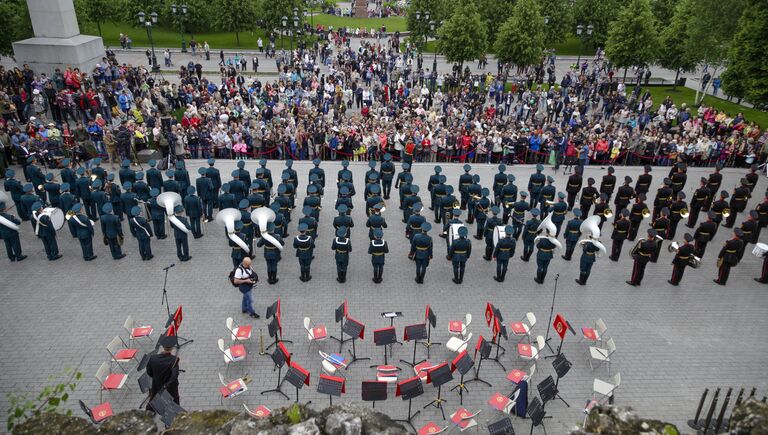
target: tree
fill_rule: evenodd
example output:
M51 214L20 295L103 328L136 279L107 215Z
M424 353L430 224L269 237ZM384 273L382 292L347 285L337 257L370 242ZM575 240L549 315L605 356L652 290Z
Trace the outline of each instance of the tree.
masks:
M622 2L619 0L575 0L573 10L575 24L584 26L593 25L593 34L589 37L582 35L585 41L594 47L603 46L608 38L609 27L616 17L618 12L621 8Z
M139 25L137 15L140 12L147 14L154 12L161 14L164 9L164 4L162 0L120 0L115 6L115 10L114 19L117 21L121 20L131 24Z
M259 0L256 10L258 14L257 16L261 24L267 31L271 32L282 28L282 17L284 16L289 20L288 27L292 26L293 22L293 9L298 7L298 13L299 17L303 18L304 2L300 0Z
M251 0L215 0L213 10L217 11L214 15L214 25L217 30L222 31L235 33L238 48L240 45L239 33L253 27L253 22L255 15L255 3Z
M671 20L675 13L678 0L651 0L651 9L656 19L660 29L663 29L670 24Z
M662 31L659 40L658 63L665 68L676 71L675 81L673 87L676 87L679 76L681 72L690 72L695 70L697 63L695 59L691 58L690 53L685 49L689 40L688 29L688 22L696 7L695 0L681 0L674 9L674 13L668 25Z
M549 19L544 27L545 41L546 44L554 44L566 41L566 36L572 33L573 25L573 13L572 2L569 0L540 0L542 13Z
M443 53L448 61L462 66L464 62L477 59L484 54L487 38L487 30L477 9L473 2L469 1L458 7L450 18L439 28L438 50Z
M109 0L76 0L74 4L78 21L96 24L99 36L102 36L101 23L109 20L114 17L114 12L112 9L114 2Z
M518 66L529 66L539 62L544 48L545 34L544 29L545 25L544 18L541 13L541 8L537 0L518 0L512 11L511 17L502 25L493 47L494 53L499 61L505 63L511 63Z
M434 21L436 29L440 27L440 22L449 18L452 11L450 9L449 0L412 0L408 9L408 13L406 18L408 31L409 30L412 41L420 41L430 36L430 32L429 21ZM424 13L428 11L431 14L429 20L424 19ZM417 12L419 16L417 20Z
M511 15L515 2L514 0L475 0L482 20L487 26L488 44L492 45L497 38L501 27Z
M729 48L737 29L737 24L746 6L746 0L730 0L726 2L718 0L696 0L696 9L689 19L687 33L689 38L686 49L688 55L698 63L703 76L708 73L714 78L725 64L728 57ZM694 103L699 105L706 94L706 91L712 82L710 79L703 90L698 86Z
M761 1L754 1L752 5L747 7L739 20L738 30L734 37L732 45L729 51L729 61L727 67L722 76L724 92L735 97L743 98L759 107L768 107L768 25L768 5Z
M653 61L656 57L655 53L657 45L657 33L654 16L651 10L649 0L631 0L619 13L616 20L612 23L606 43L605 52L607 57L616 67L624 68L624 79L626 79L627 69L632 66L644 65Z
M4 18L3 30L0 34L0 54L9 55L13 55L12 43L16 41L25 39L34 36L26 2L25 0L4 0L0 2L0 16Z

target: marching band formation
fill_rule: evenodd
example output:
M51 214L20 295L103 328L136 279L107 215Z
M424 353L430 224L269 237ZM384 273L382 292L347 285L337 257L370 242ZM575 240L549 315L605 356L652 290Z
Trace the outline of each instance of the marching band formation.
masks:
M768 245L758 242L759 233L768 223L768 192L754 209L746 211L758 178L754 165L731 193L721 188L720 166L701 180L688 203L683 189L687 181L686 166L678 162L660 184L650 205L645 202L654 182L650 165L634 180L627 175L619 188L613 168L609 166L598 187L594 178L583 179L583 167L577 165L563 192L556 189L553 177L544 175L540 163L530 176L524 192L501 163L490 187L484 187L470 165L463 165L456 192L439 166L435 166L422 197L408 163L403 163L398 173L388 153L380 164L370 160L363 191L368 232L367 251L371 258L374 283L381 283L389 247L383 236L388 224L383 215L394 184L410 249L407 255L416 264L416 283L422 283L435 252L430 216L439 227L439 236L445 239L446 259L453 264L453 282L461 285L472 250L469 234L485 242L484 260L496 262L495 280L504 283L509 262L514 256L517 243L522 237L522 261L528 262L536 250L536 283L543 284L556 251L569 262L578 246L581 250L578 285L586 285L593 265L601 255L618 262L625 240L635 243L629 252L634 262L628 285L640 286L648 263L658 262L664 240L672 240L667 249L673 255L670 285L680 284L686 267L699 268L708 245L721 227L733 229L733 236L724 243L718 255L716 284L726 285L731 268L740 262L749 244L755 244L753 254L764 259L759 282L768 284ZM50 262L60 258L57 234L66 224L72 237L79 241L85 262L96 258L92 244L98 221L103 241L115 261L125 257L123 223L127 220L130 233L137 241L142 261L152 260L152 241L166 239L166 224L172 230L179 261L191 260L188 237L202 238L205 224L214 220L224 227L234 268L262 248L269 284L278 283L278 270L297 203L299 176L288 159L276 185L266 160L261 160L253 178L241 160L226 183L211 158L192 183L183 160L164 173L150 160L147 172L136 172L126 159L117 174L107 172L96 157L85 167L73 168L69 159L62 160L58 180L52 171L45 174L31 156L23 176L30 181L22 185L13 170L6 171L5 192L0 191L0 234L10 261L24 261L19 235L23 221L29 221ZM318 158L313 163L293 242L302 281L309 281L327 177ZM347 160L336 176L337 192L332 245L339 283L345 282L352 247L351 230L355 225L351 214L357 193ZM610 250L600 240L604 224L611 219ZM675 240L679 223L684 222L694 233L685 233L680 242ZM650 218L647 236L638 239L642 222ZM742 225L735 227L739 213L747 212ZM706 218L698 223L701 212Z

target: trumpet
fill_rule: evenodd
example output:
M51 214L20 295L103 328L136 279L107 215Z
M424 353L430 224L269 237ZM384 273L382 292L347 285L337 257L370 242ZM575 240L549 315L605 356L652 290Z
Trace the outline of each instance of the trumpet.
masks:
M689 217L690 213L691 212L687 209L689 208L684 208L680 210L680 214L681 218L685 219Z
M643 219L645 219L651 216L651 213L649 209L647 208L646 208L642 210L642 215Z
M731 212L729 208L724 208L721 213L723 218L727 218L730 216Z
M610 208L606 208L603 213L603 216L607 219L613 217L613 212Z

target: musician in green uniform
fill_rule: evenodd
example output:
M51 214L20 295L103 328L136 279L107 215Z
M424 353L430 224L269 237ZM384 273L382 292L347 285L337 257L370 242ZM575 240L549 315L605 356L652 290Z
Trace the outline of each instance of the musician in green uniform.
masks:
M468 234L468 229L463 226L458 228L458 238L454 239L449 248L449 256L452 263L454 275L453 282L457 284L462 284L466 266L466 261L470 258L471 254L472 244L467 238Z
M496 261L496 274L493 279L498 282L504 282L507 271L509 259L514 256L516 246L516 242L513 237L513 228L508 224L504 229L505 233L503 237L498 240L493 252L493 257Z
M331 248L335 253L335 257L337 272L337 282L342 283L346 281L347 268L349 263L349 256L352 251L351 241L348 236L349 232L347 228L342 226L336 230L336 236L333 241Z
M77 238L80 244L83 258L86 261L91 261L97 257L93 252L93 246L92 241L94 233L93 225L90 220L85 215L81 213L83 207L81 203L76 203L72 205L71 211L71 215L68 219L68 226L73 238Z
M570 261L574 250L579 239L580 233L580 228L583 221L581 220L582 212L578 207L573 209L574 218L568 221L565 230L564 237L566 244L566 249L565 254L561 257L567 261Z
M502 220L498 217L500 210L498 206L495 205L490 208L491 216L486 219L484 230L484 237L486 245L483 259L487 261L491 261L494 248L493 239L493 235L496 227L502 225Z
M534 243L537 233L539 224L541 223L537 217L541 214L538 208L533 208L530 212L532 216L529 220L526 221L524 225L522 238L524 246L523 254L520 258L525 262L529 261L530 257L533 253L534 247Z
M109 246L112 257L115 260L124 258L127 254L122 253L121 248L123 237L122 224L118 216L114 215L114 209L112 203L109 202L104 204L102 209L104 213L101 219L101 225L102 233L104 236L104 243Z
M426 222L422 224L421 231L419 234L414 234L411 240L411 246L409 254L409 258L415 261L416 267L416 276L415 281L420 284L424 283L424 278L429 262L433 256L433 243L432 238L427 234L431 229L431 225Z
M129 229L132 235L137 239L140 255L143 261L151 260L154 256L151 250L151 239L153 236L152 228L146 219L141 216L141 208L135 205L129 212Z
M311 264L313 256L314 244L314 240L311 235L307 234L308 226L306 223L298 223L298 229L299 233L295 236L293 244L300 267L300 281L305 282L311 280Z
M268 278L268 284L275 284L280 280L277 277L278 264L281 258L281 251L279 247L274 245L269 241L264 238L264 233L257 243L257 247L264 247L264 257L266 261ZM271 235L282 247L283 244L282 239L279 235L275 233L275 225L270 221L267 225L267 234Z
M371 260L373 268L373 282L378 284L382 282L383 278L383 269L384 267L386 254L389 252L387 242L383 240L383 231L380 227L373 230L373 238L370 242L368 252L371 256Z

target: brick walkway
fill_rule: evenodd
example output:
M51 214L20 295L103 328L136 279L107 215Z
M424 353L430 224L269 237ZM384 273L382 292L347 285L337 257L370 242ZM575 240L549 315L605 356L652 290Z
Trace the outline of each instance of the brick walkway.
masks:
M442 257L444 242L432 231L437 252L422 286L414 284L414 265L405 257L407 248L396 202L391 201L385 213L389 226L384 235L390 246L383 284L372 284L364 212L358 196L354 213L353 254L346 285L336 284L333 257L329 255L335 186L328 183L311 283L305 284L298 280L298 265L291 247L286 248L279 269L280 284L267 286L264 260L259 251L254 264L262 279L255 292L257 309L263 313L267 305L281 296L285 338L295 340L289 347L294 359L312 372L312 385L301 393L302 400L313 400L312 407L326 407L328 399L315 392L321 365L315 346L310 353L302 325L304 315L328 325L330 333L339 334L333 319L334 308L347 298L352 315L367 325L365 340L358 343L357 353L373 359L355 364L345 373L349 383L343 401L360 401L360 380L375 378L369 363L381 363L384 355L372 343L372 330L389 324L379 314L393 309L405 315L395 322L399 337L405 325L422 321L425 305L431 304L439 320L433 339L446 342L448 321L472 313L475 319L469 329L476 335L491 335L482 318L487 300L501 309L507 325L532 310L539 319L533 333L545 334L555 275L560 274L556 307L577 329L602 316L618 348L610 373L621 372L622 382L615 403L634 407L643 415L670 421L682 427L693 414L703 388L717 386L757 386L763 393L768 385L764 367L768 359L768 343L762 336L768 325L766 287L751 280L760 273L761 261L748 252L733 272L727 288L714 285L715 257L729 231L721 229L698 270L689 269L680 288L668 286L671 256L664 247L659 263L649 265L642 288L625 285L630 273L629 242L625 246L619 264L602 257L595 265L588 287L579 287L572 282L578 275L578 257L569 263L555 256L544 286L534 284L535 263L519 261L520 244L504 285L491 280L496 266L482 260L483 243L473 239L473 254L462 287L451 283L451 265ZM172 306L183 304L185 317L180 335L196 340L182 350L181 404L190 410L219 407L218 375L226 370L215 340L226 337L225 320L229 315L246 324L250 319L239 313L240 295L225 279L232 265L220 225L208 223L204 239L190 240L192 261L179 264L172 240L153 241L154 261L142 262L126 225L125 259L115 263L95 237L96 261L82 262L78 245L65 230L58 234L63 259L53 263L45 261L41 242L33 237L28 223L23 224L22 246L29 258L21 263L9 263L3 254L0 271L2 285L0 365L0 412L5 420L8 393L25 388L37 393L48 382L47 377L84 360L80 368L84 375L70 404L74 410L78 398L92 405L98 402L98 388L93 376L100 363L107 359L106 344L119 333L126 314L160 328L166 309L160 305L164 265L176 263L169 276L168 291ZM593 377L609 379L605 367L591 372L576 337L568 336L562 350L574 364L572 370L560 383L561 394L573 406L569 408L557 400L545 408L554 418L545 422L551 433L560 433L582 421L582 406L590 396ZM230 375L247 373L255 378L250 390L227 405L237 411L243 402L278 407L291 403L276 395L260 396L257 391L274 387L276 374L268 357L258 357L258 331L268 340L264 318L254 323L256 329L246 362L230 369ZM481 410L480 425L501 417L485 403L495 391L511 392L505 373L496 363L485 361L481 373L494 387L471 383L463 404L471 411ZM137 389L135 371L130 371L129 393L105 394L117 412L135 407L144 399ZM390 387L391 399L375 407L397 418L405 415L408 405L394 396L394 387ZM415 165L415 182L425 189L432 165ZM440 411L430 407L416 418L417 429L431 419L440 423ZM513 338L502 360L507 369L524 367L515 359ZM533 384L554 373L550 359L541 360ZM484 184L489 185L496 166L474 165ZM730 190L744 171L727 169L722 186ZM296 163L302 199L306 187L308 163ZM432 362L448 361L454 356L442 346L432 350ZM360 192L367 165L354 163L351 167ZM691 168L685 192L690 193L698 178L709 171ZM423 397L414 400L414 410L422 407L437 394L429 384ZM412 346L395 347L394 359L411 359ZM446 411L454 412L459 399L445 388ZM442 164L451 183L456 184L460 166ZM530 167L514 167L520 186L526 185ZM332 180L340 165L324 163L328 180ZM556 186L564 187L566 178L548 168L545 173L556 175ZM584 175L599 178L605 171L590 166ZM234 169L234 162L218 162L223 175ZM667 170L654 168L654 189ZM283 162L270 162L274 177L279 175ZM190 161L190 174L196 174L200 161ZM339 350L333 342L323 343L325 351ZM762 193L767 185L761 177L756 193ZM517 419L518 431L527 429L528 423ZM631 171L617 167L618 180ZM285 391L293 398L295 393L286 383ZM290 235L296 235L294 219ZM678 240L687 229L681 226ZM246 165L253 172L255 161ZM420 347L417 358L425 357ZM640 168L631 168L634 177ZM609 245L609 235L601 239Z

